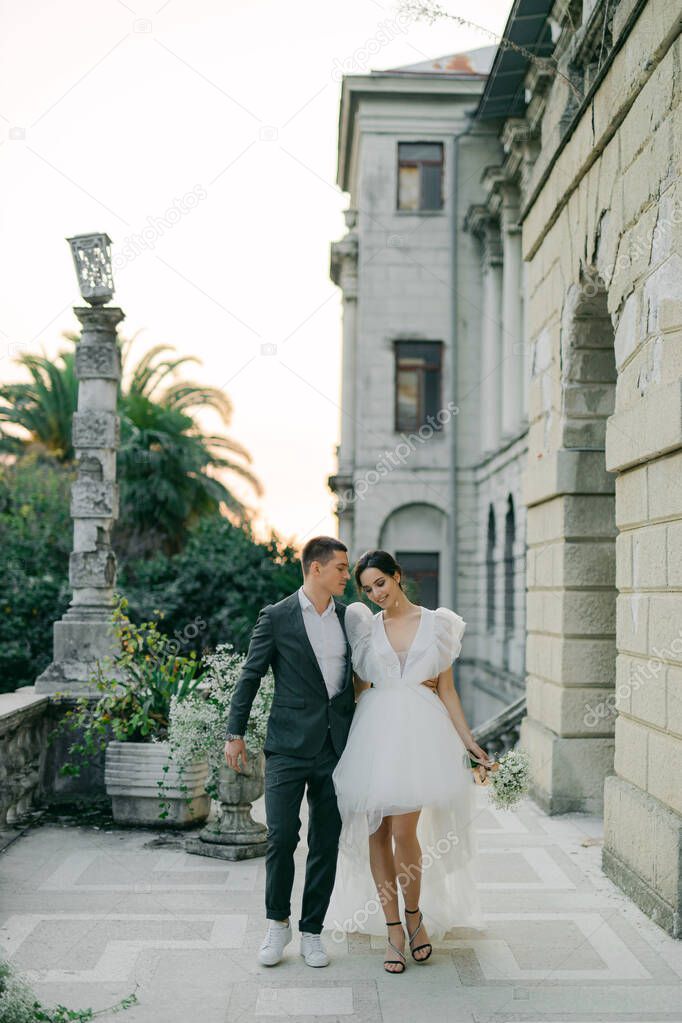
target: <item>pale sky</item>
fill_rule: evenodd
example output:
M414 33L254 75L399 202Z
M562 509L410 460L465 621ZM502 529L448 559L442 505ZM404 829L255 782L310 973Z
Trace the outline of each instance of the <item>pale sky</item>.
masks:
M493 43L489 35L448 20L399 26L396 2L301 0L131 0L17 0L2 3L0 136L3 300L0 316L0 375L3 380L24 379L12 356L19 351L54 353L68 345L60 333L78 328L70 307L81 303L66 236L105 230L114 242L116 303L124 309L123 336L140 331L132 356L162 342L202 361L186 365L186 377L224 389L234 404L234 417L226 430L215 417L201 420L211 431L228 433L252 452L252 469L266 487L261 499L231 475L225 481L258 512L257 525L262 536L271 526L285 539L301 542L318 533L336 534L333 499L325 480L334 470L340 419L341 300L328 275L330 241L342 237L348 198L335 184L340 70L357 73L385 69ZM499 34L506 21L510 0L446 2L447 10ZM388 35L392 40L367 59L364 46ZM274 354L262 354L261 345L276 346Z

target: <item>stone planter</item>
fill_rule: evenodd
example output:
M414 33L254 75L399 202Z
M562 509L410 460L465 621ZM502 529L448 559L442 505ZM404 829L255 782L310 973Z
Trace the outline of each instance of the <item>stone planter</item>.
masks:
M184 769L181 776L173 763L169 761L169 748L167 742L151 743L111 741L107 746L105 761L105 783L107 792L112 800L112 811L115 821L120 824L164 828L172 827L181 828L204 822L210 809L210 798L204 789L209 769L206 761L197 762ZM163 808L168 809L168 816L163 819L159 816ZM160 794L165 804L171 804L161 807ZM159 788L159 782L163 782L163 789ZM168 765L168 771L164 771L164 765Z
M240 860L265 855L267 844L266 839L267 827L251 818L252 803L263 795L265 776L265 757L262 750L248 750L248 763L243 772L238 772L222 764L219 770L217 784L220 811L217 819L204 827L197 838L188 839L184 844L187 852L230 860Z

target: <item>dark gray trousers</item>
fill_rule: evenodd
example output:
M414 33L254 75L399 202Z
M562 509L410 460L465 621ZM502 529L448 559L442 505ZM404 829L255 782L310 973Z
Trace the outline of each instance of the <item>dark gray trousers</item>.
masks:
M284 920L290 916L294 871L294 853L299 841L301 822L299 814L306 785L309 813L307 838L308 850L301 917L298 923L299 930L320 934L335 880L341 821L331 775L339 759L334 749L329 734L320 753L312 758L295 757L275 752L266 752L265 775L265 804L267 827L265 906L267 919Z

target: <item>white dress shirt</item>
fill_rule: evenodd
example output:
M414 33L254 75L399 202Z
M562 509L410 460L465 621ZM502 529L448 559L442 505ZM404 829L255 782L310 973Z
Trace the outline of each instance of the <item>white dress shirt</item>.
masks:
M346 639L341 625L336 613L336 607L332 596L324 611L320 615L301 585L298 591L306 631L321 670L330 700L342 688L346 667Z

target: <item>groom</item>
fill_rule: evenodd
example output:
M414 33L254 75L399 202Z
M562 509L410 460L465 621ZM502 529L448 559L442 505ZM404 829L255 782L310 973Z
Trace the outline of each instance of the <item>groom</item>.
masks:
M345 604L338 600L350 578L347 547L337 539L320 535L308 541L301 552L303 584L295 593L260 610L245 661L230 705L225 750L226 764L239 772L239 757L248 763L244 737L251 707L263 676L272 665L275 685L265 744L265 803L267 830L265 905L268 928L257 957L263 966L279 963L286 945L291 941L290 904L294 875L294 853L299 841L300 809L306 785L309 810L308 848L300 930L300 952L308 966L323 967L330 963L320 935L334 884L341 822L331 775L345 747L355 707L350 648L344 628Z

